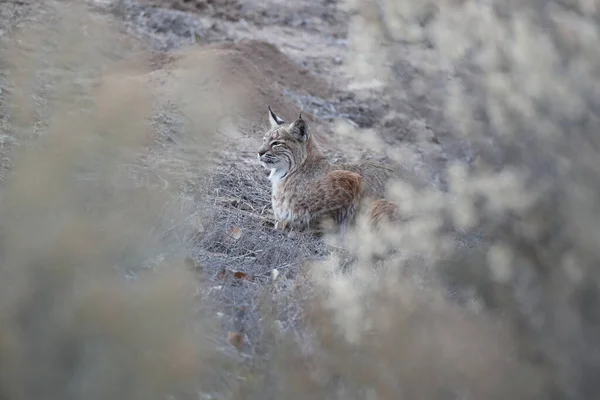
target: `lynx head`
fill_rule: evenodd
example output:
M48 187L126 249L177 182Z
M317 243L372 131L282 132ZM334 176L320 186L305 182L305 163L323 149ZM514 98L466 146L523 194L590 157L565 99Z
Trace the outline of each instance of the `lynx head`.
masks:
M306 161L308 153L307 148L310 137L307 124L301 115L295 121L288 125L279 117L275 114L269 106L269 114L270 128L263 138L263 142L258 151L258 156L260 161L266 168L271 170L269 177L272 181L277 181L285 177L290 171L295 169L301 165Z

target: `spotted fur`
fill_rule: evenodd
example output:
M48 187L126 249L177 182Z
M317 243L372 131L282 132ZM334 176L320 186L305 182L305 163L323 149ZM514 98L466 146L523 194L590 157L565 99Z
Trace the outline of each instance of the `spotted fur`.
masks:
M366 203L384 197L386 185L391 178L396 176L393 170L381 164L366 162L351 164L333 164L325 157L309 131L307 122L300 115L293 123L287 124L269 108L270 128L263 138L263 142L258 151L258 158L265 167L270 170L269 179L272 185L272 205L278 228L291 227L307 227L322 224L328 220L343 229L354 221L359 210ZM383 204L372 208L373 217L380 219L384 209ZM385 209L391 210L390 206Z

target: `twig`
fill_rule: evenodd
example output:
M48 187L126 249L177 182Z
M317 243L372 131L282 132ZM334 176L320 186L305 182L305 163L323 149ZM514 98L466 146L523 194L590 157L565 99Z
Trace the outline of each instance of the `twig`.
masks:
M247 217L258 220L264 223L266 223L272 226L276 225L275 224L275 220L272 218L266 217L262 215L255 214L250 212L239 209L235 209L235 212Z

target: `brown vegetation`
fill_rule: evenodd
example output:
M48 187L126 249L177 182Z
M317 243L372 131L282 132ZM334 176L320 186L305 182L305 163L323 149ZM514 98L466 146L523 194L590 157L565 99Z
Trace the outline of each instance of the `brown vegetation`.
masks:
M49 0L42 2L2 2L0 10L0 398L223 399L363 398L586 399L598 397L598 298L598 173L598 2L397 0L385 2L281 1L200 2L200 13L170 1L138 3L132 0L71 2ZM380 207L396 219L374 236L363 221L348 235L348 248L336 248L335 241L302 233L292 238L274 230L268 181L256 158L268 103L290 116L302 112L321 134L324 151L332 159L378 158L428 184L416 186L394 181L386 191L398 208Z

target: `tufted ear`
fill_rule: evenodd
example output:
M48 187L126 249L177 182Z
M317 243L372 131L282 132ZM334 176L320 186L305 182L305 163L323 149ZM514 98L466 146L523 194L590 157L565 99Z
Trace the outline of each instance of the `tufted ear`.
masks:
M272 110L270 106L268 106L269 116L269 120L271 128L273 128L281 125L284 124L284 120L283 120L275 114Z
M293 135L297 140L301 142L307 142L309 135L308 127L306 122L303 118L302 120L301 115L297 120L290 124L290 130Z

